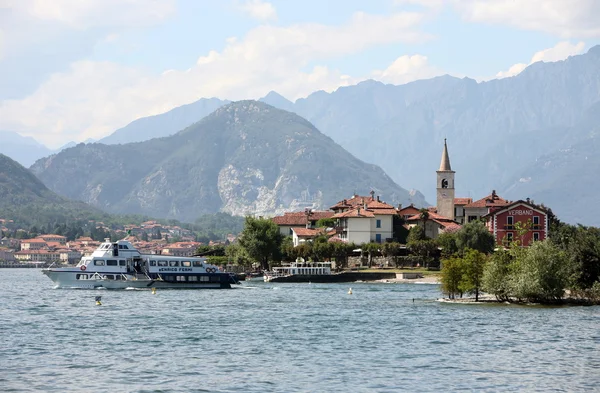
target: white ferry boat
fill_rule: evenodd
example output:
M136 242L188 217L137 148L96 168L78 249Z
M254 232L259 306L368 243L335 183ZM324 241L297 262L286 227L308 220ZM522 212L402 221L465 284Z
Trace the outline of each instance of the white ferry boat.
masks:
M219 267L211 264L204 257L182 257L162 255L143 255L128 241L122 240L112 243L107 239L88 257L83 257L75 267L50 267L42 270L58 287L67 288L99 288L114 289L137 288L231 288L231 284L237 284L235 275L221 271Z
M272 271L264 273L263 281L268 282L273 281L283 277L298 276L304 276L308 278L312 276L316 276L331 275L331 262L300 262L293 262L288 265L279 267L274 267Z

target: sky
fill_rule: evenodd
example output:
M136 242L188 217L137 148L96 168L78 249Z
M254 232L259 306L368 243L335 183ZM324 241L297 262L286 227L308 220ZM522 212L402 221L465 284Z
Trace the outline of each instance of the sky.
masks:
M0 129L31 137L53 149L71 141L79 142L103 137L138 118L161 113L204 97L215 97L232 100L261 98L273 89L292 101L319 90L332 91L370 78L395 85L446 74L482 81L516 75L528 65L538 61L559 61L581 53L600 43L600 1L592 0L271 0L0 0Z

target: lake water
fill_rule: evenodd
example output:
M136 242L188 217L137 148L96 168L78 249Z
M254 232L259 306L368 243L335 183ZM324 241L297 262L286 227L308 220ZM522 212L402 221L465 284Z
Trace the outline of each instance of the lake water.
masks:
M160 290L153 296L149 290L121 291L53 289L53 283L35 269L0 269L0 391L91 392L359 392L546 391L600 391L600 307L546 307L503 305L466 305L444 304L434 301L440 296L438 285L365 283L341 284L285 284L253 282L228 290ZM95 295L102 295L103 306L95 306Z

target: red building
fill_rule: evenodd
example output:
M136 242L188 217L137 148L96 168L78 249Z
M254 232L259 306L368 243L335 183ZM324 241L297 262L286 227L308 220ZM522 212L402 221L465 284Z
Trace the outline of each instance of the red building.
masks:
M513 241L519 241L519 245L526 246L531 245L533 241L544 240L548 237L548 215L546 211L535 205L527 201L519 200L502 207L491 210L488 214L483 217L487 220L487 227L494 236L498 245L503 246L507 246Z

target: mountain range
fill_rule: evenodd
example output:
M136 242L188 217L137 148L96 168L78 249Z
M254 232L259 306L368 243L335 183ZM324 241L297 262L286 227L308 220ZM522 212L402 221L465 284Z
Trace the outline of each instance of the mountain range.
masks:
M501 196L512 199L533 198L548 205L565 221L600 226L600 210L580 209L579 198L600 192L595 182L580 185L577 199L572 196L573 188L561 187L570 181L593 176L596 168L592 165L582 166L577 162L584 146L595 144L593 115L600 110L600 46L595 46L586 53L553 63L536 62L514 77L478 83L473 79L444 76L398 86L369 81L341 88L331 93L320 91L293 102L272 91L259 101L298 114L359 159L379 166L398 184L421 190L433 201L435 193L435 171L438 166L443 140L447 138L453 168L456 172L457 196L480 198L495 189ZM144 141L151 138L168 136L204 118L213 110L229 102L211 98L180 107L163 114L137 120L100 141L112 144ZM561 162L560 170L551 171L540 162Z
M30 168L49 188L70 198L80 200L111 213L147 214L158 217L192 221L202 214L220 211L237 215L256 214L268 215L306 208L323 209L354 193L366 195L372 190L389 203L400 204L414 203L420 206L426 204L422 194L405 190L396 184L380 167L358 160L300 116L257 101L239 101L223 106L193 125L173 135L141 142L115 145L95 144L80 144L37 162Z

